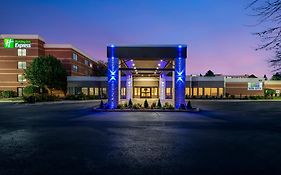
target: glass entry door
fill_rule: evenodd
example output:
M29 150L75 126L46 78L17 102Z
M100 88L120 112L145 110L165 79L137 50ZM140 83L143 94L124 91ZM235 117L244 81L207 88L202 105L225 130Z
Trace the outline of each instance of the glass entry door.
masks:
M151 88L149 87L142 87L141 90L141 98L151 98Z

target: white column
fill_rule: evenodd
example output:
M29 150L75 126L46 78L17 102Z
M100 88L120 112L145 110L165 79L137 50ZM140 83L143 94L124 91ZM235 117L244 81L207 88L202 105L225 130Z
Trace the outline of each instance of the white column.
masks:
M165 100L165 96L166 82L166 75L163 73L160 74L159 86L159 90L160 100Z
M128 74L130 75L126 75L126 98L127 100L132 99L132 86L133 82L132 81L133 79L132 74Z

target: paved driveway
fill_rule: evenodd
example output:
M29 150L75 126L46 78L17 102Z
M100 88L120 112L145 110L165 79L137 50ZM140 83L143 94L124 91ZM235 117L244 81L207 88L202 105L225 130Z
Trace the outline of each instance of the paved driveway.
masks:
M37 104L33 105L19 104L0 104L0 175L13 174L34 174L38 175L51 174L108 174L112 175L139 174L192 174L196 175L205 174L271 174L281 174L281 102L240 102L194 101L193 105L200 107L204 110L199 113L144 113L140 112L134 113L108 113L92 112L91 107L99 102L82 103L78 104L73 103L65 104Z

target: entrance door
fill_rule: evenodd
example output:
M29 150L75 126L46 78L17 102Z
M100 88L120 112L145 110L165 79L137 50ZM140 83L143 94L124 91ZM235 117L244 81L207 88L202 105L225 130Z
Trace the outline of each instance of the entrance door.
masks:
M141 90L141 98L151 98L151 88L147 87L142 87Z

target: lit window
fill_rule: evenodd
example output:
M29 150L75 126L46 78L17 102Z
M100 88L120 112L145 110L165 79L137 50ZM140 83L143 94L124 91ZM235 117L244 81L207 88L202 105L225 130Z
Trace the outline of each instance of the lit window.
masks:
M77 54L73 53L72 59L76 61L78 61L78 59Z
M121 96L125 96L126 94L126 88L121 88Z
M207 96L207 95L210 96L211 94L210 90L211 92L211 88L204 88L204 95Z
M99 88L95 88L95 95L98 96L99 94Z
M217 88L211 88L211 96L217 96L217 92L218 92Z
M185 93L188 97L190 94L190 88L185 88Z
M72 70L76 72L78 72L78 66L76 65L72 65Z
M166 88L166 96L171 96L171 88Z
M26 49L18 49L18 56L26 56Z
M26 82L25 76L21 74L19 74L18 77L18 82Z
M203 95L203 88L198 88L198 95L201 96Z
M92 63L90 63L90 67L93 67Z
M193 88L193 96L197 96L197 88Z
M82 92L84 95L88 95L88 88L82 88Z
M223 95L223 88L219 88L219 92L218 95L221 96Z
M89 95L94 95L94 88L89 88Z
M26 62L18 62L18 69L26 69Z

